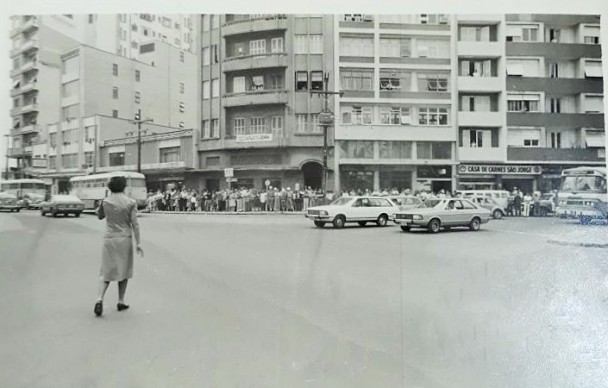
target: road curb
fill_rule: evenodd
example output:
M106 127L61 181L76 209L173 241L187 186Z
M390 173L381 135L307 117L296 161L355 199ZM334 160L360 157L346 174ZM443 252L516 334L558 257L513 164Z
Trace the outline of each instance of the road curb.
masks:
M578 242L561 240L549 239L548 242L554 244L558 245L573 246L583 247L596 248L608 248L608 242L606 243L583 242Z

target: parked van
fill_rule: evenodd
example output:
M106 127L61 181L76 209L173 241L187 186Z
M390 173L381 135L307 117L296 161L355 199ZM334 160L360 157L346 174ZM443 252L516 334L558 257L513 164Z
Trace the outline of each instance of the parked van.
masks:
M505 190L461 190L457 192L462 194L464 198L469 198L475 196L483 196L491 198L497 202L503 209L507 209L508 205L509 192Z

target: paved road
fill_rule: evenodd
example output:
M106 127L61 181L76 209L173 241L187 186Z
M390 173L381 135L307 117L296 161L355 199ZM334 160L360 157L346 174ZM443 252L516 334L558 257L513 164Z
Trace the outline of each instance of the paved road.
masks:
M138 260L127 298L133 308L120 314L115 310L116 292L114 284L108 293L103 318L94 318L92 310L96 292L103 224L89 214L78 218L41 218L36 212L0 213L0 385L4 387L414 387L608 387L608 249L548 244L548 237L586 236L597 240L605 236L606 226L581 226L555 219L510 219L491 222L479 232L455 231L433 235L422 232L406 234L396 227L348 227L343 230L318 229L302 217L264 216L209 216L144 214L140 216L146 258Z

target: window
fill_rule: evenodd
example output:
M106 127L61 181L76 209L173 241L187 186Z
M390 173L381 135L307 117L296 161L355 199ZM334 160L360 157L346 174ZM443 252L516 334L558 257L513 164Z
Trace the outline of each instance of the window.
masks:
M373 159L373 147L374 141L367 141L351 140L349 141L340 141L340 158Z
M507 59L507 63L506 67L507 71L507 75L511 76L540 77L540 65L538 59Z
M203 81L202 85L202 89L203 99L209 99L210 97L210 82L208 81Z
M94 14L89 14L88 17L88 23L90 24L94 23Z
M538 147L539 145L539 140L537 139L524 139L524 147Z
M508 135L508 145L518 147L538 147L540 143L541 133L540 128L509 128L507 133Z
M451 159L451 149L452 143L448 142L417 142L417 159Z
M460 34L459 39L461 41L486 42L490 41L490 26L461 26L459 30Z
M135 24L132 24L132 30L133 32L137 32L138 31L138 27L137 24L133 23Z
M559 132L551 132L550 135L550 140L551 148L561 148L561 133Z
M283 38L281 37L277 38L272 38L271 41L271 52L274 53L283 53L284 51Z
M182 113L186 112L185 111L185 106L184 102L180 102L179 105L179 111Z
M308 49L309 54L323 54L323 46L324 44L323 35L317 34L315 35L309 35L309 51Z
M342 18L344 20L342 21L357 22L373 22L373 16L368 14L344 14Z
M558 63L550 63L549 66L550 74L550 78L559 78L559 70Z
M211 28L214 29L218 28L219 26L219 22L220 20L219 15L211 15Z
M492 131L483 129L478 130L470 129L471 130L466 129L462 131L461 140L460 142L462 147L469 148L481 148L485 147L487 148L492 146Z
M125 163L125 152L117 152L113 153L109 153L109 166L123 166Z
M118 118L118 110L112 110L112 117L114 118Z
M429 39L417 39L417 56L423 58L450 58L450 44L449 40Z
M212 82L212 97L219 97L220 92L220 88L219 79L213 79Z
M360 125L362 124L367 125L372 124L373 117L373 110L371 106L342 106L341 109L342 123L347 124L351 124Z
M603 96L585 95L584 99L583 108L585 113L603 113Z
M77 153L74 153L70 154L63 154L61 157L62 168L77 168L78 166L78 155Z
M530 94L523 95L507 95L508 105L508 112L539 112L539 107L540 95Z
M284 88L283 83L283 79L282 75L278 74L273 74L268 77L270 82L269 85L268 89L273 90L281 90Z
M585 36L584 39L584 43L587 44L599 44L599 36Z
M266 40L262 39L260 40L254 40L249 42L249 51L250 55L254 55L265 54L266 52Z
M62 108L62 116L63 120L72 119L79 117L80 113L80 109L78 104L74 104Z
M140 92L138 92L136 91L134 96L134 100L136 104L140 104Z
M219 63L218 46L219 45L215 44L213 45L214 51L214 61L215 63Z
M113 64L113 74L114 76L118 76L118 66L117 64Z
M340 74L341 76L341 86L342 90L350 91L361 90L373 91L373 70L341 70Z
M296 119L296 133L306 133L307 131L307 115L305 114L297 114L295 115Z
M297 72L296 73L296 90L300 91L303 90L307 90L308 88L308 72L304 71L299 71Z
M506 40L510 42L516 42L520 41L529 42L538 42L538 31L539 29L538 25L527 25L513 24L506 26Z
M448 108L419 108L418 122L419 125L427 126L448 125Z
M55 156L49 156L49 169L56 169L56 163L57 157Z
M340 56L351 56L370 57L374 57L374 42L373 37L366 38L362 38L340 37Z
M419 86L418 91L443 92L448 92L448 82L449 74L418 74Z
M308 45L309 41L308 40L308 36L306 35L294 35L293 45L295 54L306 54L309 52Z
M212 119L211 121L210 138L214 138L219 136L219 120L217 119Z
M113 99L118 99L119 91L118 87L113 87L112 94Z
M203 31L209 31L210 29L209 19L209 15L202 15L202 20L201 22Z
M584 64L585 77L590 78L601 78L602 76L602 70L601 61L591 61L587 60Z
M84 141L87 143L92 143L94 142L95 132L95 127L93 126L87 126L89 127L85 127L84 136Z
M204 120L203 122L202 120L201 131L201 138L209 138L210 136L209 130L210 130L209 124L209 120Z
M234 77L233 80L233 93L245 93L246 89L246 85L245 78L244 76L240 76L238 77Z
M51 148L55 148L57 145L57 133L50 133L49 136L49 140Z
M246 133L245 122L245 118L234 118L233 121L233 130L235 135L247 134Z
M283 116L272 116L271 121L271 127L273 131L282 131L283 127Z
M159 148L159 162L162 163L178 162L181 161L181 147L177 146L178 147Z
M210 51L209 47L204 47L202 51L202 57L203 65L209 65L210 63Z
M323 90L323 83L324 85L323 76L323 72L321 71L312 71L311 74L311 89L314 90Z
M136 82L140 82L140 72L139 70L135 70L135 80Z
M80 60L80 56L74 56L63 61L63 74L75 74L79 73ZM117 72L117 66L115 71Z
M66 130L62 131L62 144L65 145L73 144L78 144L79 142L79 137L78 130L74 129L72 130Z
M184 94L185 88L185 84L182 82L180 82L179 85L179 90L180 94Z
M385 91L392 91L411 90L411 74L409 71L393 70L380 70L380 78L379 82L380 90Z
M598 26L585 26L584 25L582 34L584 38L583 40L585 44L599 44L600 42L600 27Z
M86 151L88 152L84 152L84 163L86 166L87 167L93 167L94 163L94 153L91 151Z
M309 129L311 133L320 133L322 132L322 128L319 123L319 114L311 114L310 117L310 125Z
M395 58L404 57L411 57L411 39L394 39L380 38L380 57L391 57Z
M254 117L250 118L250 133L253 134L260 134L267 133L266 118L264 117Z
M461 95L460 100L460 111L467 112L487 112L491 111L491 97L483 95Z
M412 142L406 141L379 141L379 157L382 159L412 159Z
M550 101L550 112L553 113L560 113L561 111L561 102L560 98L551 98Z
M549 33L547 37L547 42L556 43L560 43L561 31L560 29L550 28L549 31Z
M63 90L62 97L64 98L74 96L79 94L79 80L76 80L63 84Z
M264 77L262 76L253 76L252 78L251 76L251 81L250 90L254 91L263 90L264 90Z

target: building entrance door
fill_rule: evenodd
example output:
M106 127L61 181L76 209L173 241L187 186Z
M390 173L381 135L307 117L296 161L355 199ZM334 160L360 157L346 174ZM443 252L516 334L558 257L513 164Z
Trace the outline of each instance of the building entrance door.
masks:
M302 165L302 170L304 181L304 187L312 187L313 189L317 189L322 188L323 174L323 168L321 164L317 162L307 162Z

